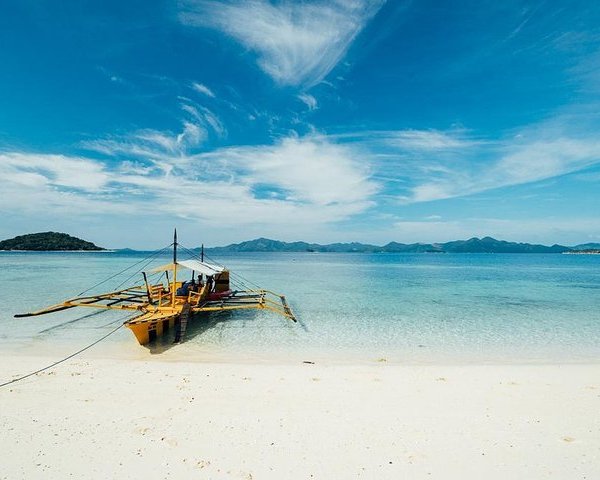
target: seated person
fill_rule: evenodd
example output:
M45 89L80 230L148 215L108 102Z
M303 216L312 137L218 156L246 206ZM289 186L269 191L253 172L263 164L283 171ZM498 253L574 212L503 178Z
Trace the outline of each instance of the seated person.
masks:
M192 285L190 281L185 281L180 288L177 289L176 294L178 296L187 296L191 286Z

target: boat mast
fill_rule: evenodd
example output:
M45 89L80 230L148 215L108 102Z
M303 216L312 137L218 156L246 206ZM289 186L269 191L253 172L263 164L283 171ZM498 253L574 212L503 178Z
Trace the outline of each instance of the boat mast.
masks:
M173 252L173 267L174 269L172 289L172 296L171 303L173 307L175 304L176 289L177 273L177 232L175 227L174 233Z
M204 244L202 244L201 247L201 261L204 262Z
M152 298L148 281L147 276L145 272L142 272L146 288L147 295L149 303L152 304Z

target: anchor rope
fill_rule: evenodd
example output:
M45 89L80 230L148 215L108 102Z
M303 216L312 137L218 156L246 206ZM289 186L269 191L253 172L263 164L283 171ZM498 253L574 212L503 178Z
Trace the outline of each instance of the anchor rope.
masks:
M60 360L57 361L47 366L22 376L0 384L0 388L7 386L35 375L58 365L80 354L96 345L110 336L123 327L124 323L121 324L97 340L81 349ZM127 316L117 320L124 320L130 316Z

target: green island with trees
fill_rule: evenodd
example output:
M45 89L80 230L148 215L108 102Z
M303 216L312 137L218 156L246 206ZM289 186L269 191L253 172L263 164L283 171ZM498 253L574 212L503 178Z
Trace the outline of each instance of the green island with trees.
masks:
M0 241L0 250L7 251L102 251L106 249L97 246L93 243L72 236L65 233L53 232L42 232L40 233L26 234L9 239Z

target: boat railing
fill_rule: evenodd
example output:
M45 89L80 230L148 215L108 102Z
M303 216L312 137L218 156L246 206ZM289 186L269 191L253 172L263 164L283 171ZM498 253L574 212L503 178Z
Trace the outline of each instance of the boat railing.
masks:
M152 300L152 304L156 307L167 307L171 306L172 297L170 288L166 288L161 284L150 286L150 293Z

